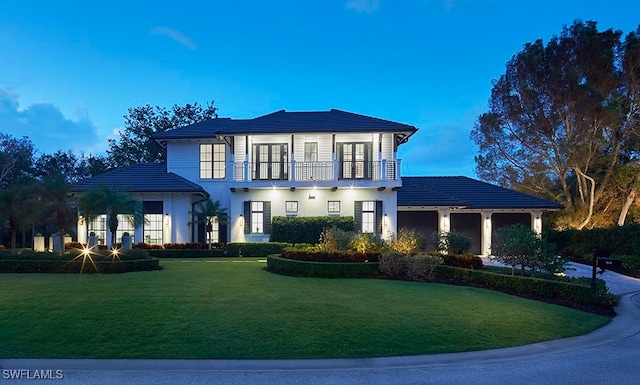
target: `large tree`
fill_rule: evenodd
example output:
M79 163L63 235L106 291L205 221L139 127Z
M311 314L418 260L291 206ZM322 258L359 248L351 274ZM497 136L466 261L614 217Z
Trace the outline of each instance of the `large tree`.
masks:
M61 150L51 154L42 154L36 160L34 166L34 174L37 178L44 179L49 176L61 173L69 183L76 182L83 179L101 174L108 171L109 167L106 157L100 155L96 156L92 155L86 156L83 153L78 156L69 150L65 152Z
M638 82L626 71L635 56L637 33L629 34L630 43L621 43L621 32L612 30L598 31L596 23L576 21L544 45L542 40L527 44L507 63L505 74L494 82L489 103L490 110L480 116L471 135L481 151L476 157L477 173L482 179L561 202L566 208L566 226L581 228L594 223L594 213L600 213L612 202L607 199L617 182L614 177L623 163L623 154L638 130ZM622 202L615 202L622 209Z
M177 127L183 126L219 117L212 101L203 106L197 103L181 106L175 105L169 110L163 107L147 105L128 109L128 114L124 116L125 121L124 130L120 132L118 139L109 139L108 159L113 167L124 167L137 163L165 162L165 153L163 149L151 140L152 135Z
M25 182L32 178L33 165L35 149L33 144L28 137L16 138L8 134L0 133L0 187L4 187L13 182Z

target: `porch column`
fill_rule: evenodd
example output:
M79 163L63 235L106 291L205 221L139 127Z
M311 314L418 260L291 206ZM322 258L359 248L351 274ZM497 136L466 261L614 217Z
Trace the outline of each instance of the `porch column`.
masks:
M492 212L481 212L482 219L481 240L482 238L481 251L482 256L490 256L491 254L492 227Z
M542 212L540 211L533 211L529 214L531 214L531 230L537 234L539 237L542 233Z
M442 210L438 210L438 229L439 233L443 233L448 234L450 231L450 210L448 209L440 209Z

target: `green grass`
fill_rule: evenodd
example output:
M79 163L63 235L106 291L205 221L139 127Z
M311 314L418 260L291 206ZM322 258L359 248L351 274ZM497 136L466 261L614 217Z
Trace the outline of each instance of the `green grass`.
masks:
M162 260L165 270L111 275L37 274L0 274L0 358L171 358L238 359L360 357L427 354L497 348L531 343L587 333L606 324L608 318L486 290L448 285L372 279L322 279L281 276L262 270L265 264L246 259L235 262L184 262L177 260Z

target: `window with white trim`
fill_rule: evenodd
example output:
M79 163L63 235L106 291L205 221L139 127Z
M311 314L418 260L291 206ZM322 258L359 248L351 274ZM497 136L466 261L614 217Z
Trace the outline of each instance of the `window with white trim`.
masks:
M298 201L285 201L285 211L286 215L291 216L295 216L298 212Z
M375 233L375 201L362 201L362 233Z
M264 233L264 202L260 201L251 201L251 233Z
M144 243L155 245L163 245L163 213L157 214L145 214L145 222L143 226L143 235Z
M118 223L118 227L116 231L116 243L122 243L122 237L125 232L129 233L131 237L133 243L135 243L134 238L135 227L131 222L131 218L129 215L117 214Z
M340 201L328 201L327 208L327 210L328 214L333 215L339 215L341 210L340 205Z
M89 221L87 221L88 230L89 232L89 236L92 232L97 236L99 245L104 245L106 241L106 215L102 214L104 215L99 215L94 217Z
M316 142L305 142L304 145L304 162L317 162L318 160L318 143Z
M200 144L200 179L224 179L226 176L226 151L225 144L219 143L214 144Z

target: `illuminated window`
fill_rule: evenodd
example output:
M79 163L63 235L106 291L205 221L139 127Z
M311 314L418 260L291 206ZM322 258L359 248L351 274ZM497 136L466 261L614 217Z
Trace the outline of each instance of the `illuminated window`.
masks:
M116 233L116 243L122 243L122 236L124 232L128 232L131 237L133 244L134 242L134 235L135 229L130 219L130 215L124 215L120 214L117 216L118 222L118 227Z
M333 215L339 215L340 213L340 201L328 201L328 206L327 208L328 214Z
M251 201L251 233L264 233L264 202L258 201Z
M89 233L93 232L98 238L98 244L105 245L106 237L106 215L98 215L98 216L91 218L91 220L87 222L87 225Z
M375 201L362 201L362 233L375 233Z
M298 201L286 201L285 204L285 211L287 215L293 216L297 214L298 212Z
M224 179L226 174L225 173L226 164L225 153L226 149L224 144L200 144L200 178L205 179Z

